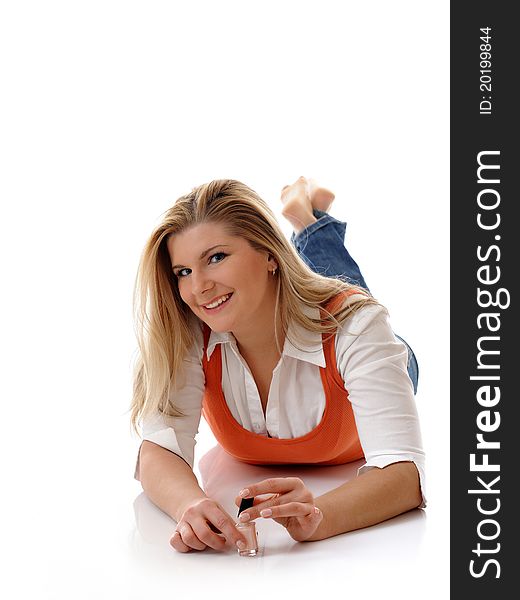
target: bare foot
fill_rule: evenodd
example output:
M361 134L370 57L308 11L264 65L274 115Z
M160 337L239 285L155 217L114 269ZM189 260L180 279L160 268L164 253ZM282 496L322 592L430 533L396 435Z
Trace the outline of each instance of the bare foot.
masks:
M282 211L283 216L287 218L297 233L312 223L316 221L312 211L313 206L310 199L308 182L305 177L299 177L294 184L284 186L281 193L281 200L284 205Z
M313 208L326 212L327 212L335 197L334 193L327 189L322 187L319 187L315 180L312 179L308 179L308 185L310 198Z

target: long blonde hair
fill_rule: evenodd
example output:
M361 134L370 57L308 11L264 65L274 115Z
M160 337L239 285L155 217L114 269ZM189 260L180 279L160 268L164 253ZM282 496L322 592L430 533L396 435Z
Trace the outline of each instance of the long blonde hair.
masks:
M179 198L172 207L163 214L162 221L152 233L142 252L135 283L133 303L135 327L139 351L134 367L133 396L131 406L131 424L138 433L138 424L145 416L159 412L174 416L182 416L182 412L175 406L172 392L182 388L185 382L182 364L194 341L193 323L195 319L201 323L182 300L177 285L177 279L173 274L166 244L169 236L177 234L189 227L203 223L218 223L224 225L228 233L245 239L254 249L270 253L278 264L276 314L280 316L284 336L291 321L309 331L332 334L352 313L367 304L377 304L376 300L364 290L341 279L325 277L314 272L304 263L281 229L272 210L253 190L237 180L223 179L213 181L195 188L188 194ZM349 302L340 304L333 312L324 311L325 320L312 318L305 312L304 307L323 307L333 297L344 291L359 292L363 296L354 296ZM275 318L275 339L278 340Z

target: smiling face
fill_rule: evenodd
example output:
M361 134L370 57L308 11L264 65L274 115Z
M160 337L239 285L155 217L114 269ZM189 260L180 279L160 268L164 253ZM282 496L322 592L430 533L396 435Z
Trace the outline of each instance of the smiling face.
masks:
M174 275L177 279L180 296L196 316L209 325L212 330L219 332L232 332L237 339L241 336L251 339L259 328L273 327L276 296L276 283L272 273L277 264L267 251L257 251L243 238L230 235L221 223L203 223L191 227L178 234L169 235L167 246Z

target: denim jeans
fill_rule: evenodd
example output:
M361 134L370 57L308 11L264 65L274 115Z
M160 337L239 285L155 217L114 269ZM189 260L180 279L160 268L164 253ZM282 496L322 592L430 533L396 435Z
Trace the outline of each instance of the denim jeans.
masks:
M345 245L345 239L346 223L338 221L325 212L314 209L313 213L317 220L297 234L293 233L291 237L291 241L302 259L313 271L324 276L342 279L357 285L369 291L368 287L358 265L349 253ZM413 351L404 339L395 334L397 338L404 343L408 351L407 370L413 385L414 394L417 390L419 372L417 360Z

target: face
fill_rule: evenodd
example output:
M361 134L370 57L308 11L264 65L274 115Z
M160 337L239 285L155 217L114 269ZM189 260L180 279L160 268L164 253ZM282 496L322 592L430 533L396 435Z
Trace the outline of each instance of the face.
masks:
M181 233L169 236L167 246L174 275L177 279L178 287L182 299L201 320L208 324L211 329L218 332L251 333L253 328L273 321L276 292L275 279L271 272L277 265L273 258L266 252L260 252L252 248L248 242L242 238L230 235L222 224L216 223L204 223L187 229Z

